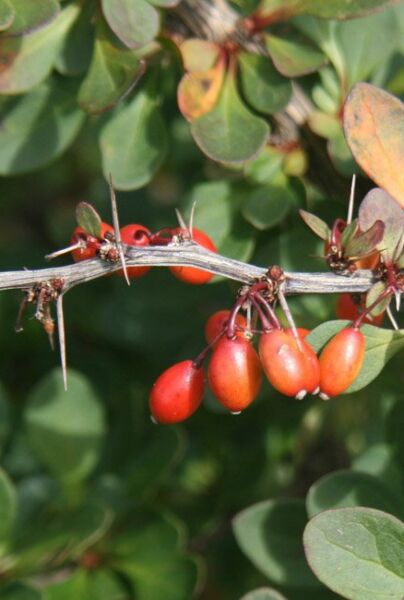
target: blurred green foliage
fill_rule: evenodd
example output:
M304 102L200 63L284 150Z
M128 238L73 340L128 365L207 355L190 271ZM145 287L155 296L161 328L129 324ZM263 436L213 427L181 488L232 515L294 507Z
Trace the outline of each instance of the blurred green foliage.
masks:
M157 267L129 287L115 275L73 289L64 299L70 388L64 393L57 354L50 351L45 334L28 313L20 336L12 330L22 293L4 291L0 297L2 363L0 367L0 598L6 600L187 600L376 599L377 569L369 574L362 562L370 537L377 540L382 573L394 600L404 595L402 502L404 483L402 334L387 331L377 334L366 328L373 352L361 382L352 393L325 403L313 397L297 403L264 386L258 400L241 416L228 415L208 391L200 412L179 427L155 426L150 422L147 399L153 380L171 363L195 356L204 345L203 324L213 311L231 307L238 287L219 278L202 287L184 285ZM265 28L265 43L272 60L243 51L239 58L239 75L226 72L224 92L212 110L188 124L178 112L176 94L182 71L178 48L167 33L177 17L171 1L122 0L84 1L50 1L4 0L0 2L0 161L2 213L0 224L0 270L45 267L44 254L68 244L74 225L74 209L79 200L91 201L106 222L110 220L106 175L111 172L117 188L121 223L142 223L153 231L176 224L174 206L187 216L196 200L196 226L208 232L222 254L260 265L279 264L288 271L326 271L322 245L298 218L298 208L308 208L329 222L346 213L351 172L357 170L341 132L341 105L351 85L362 78L404 96L404 16L403 3L351 21L320 20L325 3L300 0L285 20ZM318 329L311 336L319 348L342 323L334 323L336 297L303 296L290 299L290 306L299 326ZM339 560L337 545L326 545L320 533L333 525L328 510L340 527L345 527L344 513L370 536L362 538L350 530L348 544L359 545L342 558L347 566L355 553L358 579L353 593L329 569ZM311 106L309 119L289 144L276 143L277 128L274 113L286 107L293 77ZM247 16L259 3L239 1L232 6ZM306 561L302 539L304 530L314 576ZM394 558L385 543L384 529L394 541ZM358 194L362 197L371 184L360 177ZM327 2L338 18L344 2ZM364 578L371 588L367 597L358 591ZM364 2L351 3L362 15ZM133 87L147 63L146 75ZM275 136L265 144L270 127ZM402 311L396 318L404 328Z

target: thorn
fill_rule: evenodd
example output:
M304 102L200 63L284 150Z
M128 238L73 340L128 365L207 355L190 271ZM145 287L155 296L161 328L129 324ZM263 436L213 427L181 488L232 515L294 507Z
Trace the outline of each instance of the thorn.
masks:
M395 290L394 293L395 294L396 310L398 312L400 311L401 301L401 294L400 290Z
M122 267L127 285L130 286L130 280L128 274L125 257L123 250L121 237L120 232L117 204L115 191L113 186L112 177L111 173L109 173L109 182L110 196L112 216L115 238L115 242L117 246Z
M322 392L319 395L320 398L325 401L329 400L331 398L328 395Z
M307 391L303 389L296 394L295 398L298 400L303 400L307 394Z
M66 254L77 249L80 249L85 247L85 245L82 241L78 241L78 242L62 249L56 251L49 254L45 255L45 259L47 260L51 260L58 257L59 256Z
M348 225L352 222L354 206L355 189L356 183L356 176L355 173L352 177L352 180L350 193L348 210L347 221L347 225Z
M399 327L393 315L389 304L386 309L386 312L394 329L399 331Z
M192 205L191 210L189 224L189 230L191 238L192 240L193 238L193 228L195 212L197 201L195 200Z
M56 302L56 308L58 328L58 334L60 354L61 366L62 370L64 387L65 391L67 391L67 367L66 354L65 331L64 319L63 304L63 295L61 294L58 298Z
M298 334L294 320L282 290L279 288L278 292L278 296L279 302L281 306L289 324L294 338L296 342L299 349L302 350L302 341Z
M27 292L20 303L20 304L19 308L15 325L15 332L18 333L23 331L22 319L28 303L28 297Z
M177 219L179 224L182 229L188 230L188 226L187 226L183 217L179 210L176 207L175 211Z

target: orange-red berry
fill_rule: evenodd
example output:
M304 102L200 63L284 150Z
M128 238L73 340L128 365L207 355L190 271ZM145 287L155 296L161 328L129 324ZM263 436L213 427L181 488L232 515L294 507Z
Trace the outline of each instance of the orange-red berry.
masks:
M120 229L121 239L123 243L131 246L142 247L148 246L150 242L150 233L149 229L142 225L138 224L129 224ZM140 277L149 271L151 267L144 266L140 267L127 267L128 276L131 278L136 278ZM124 276L124 272L121 268L116 273L121 276Z
M192 267L182 266L169 267L173 275L180 280L184 282L196 285L199 285L207 283L213 278L213 274L207 271L206 271ZM212 241L209 236L199 229L193 228L192 233L192 239L199 244L210 251L217 252L217 248ZM177 234L184 230L179 228L172 233Z
M101 232L99 237L92 236L79 226L74 229L70 242L71 245L75 244L81 240L84 241L83 248L78 248L72 251L73 261L78 262L89 259L94 258L96 255L100 242L104 240L107 233L113 234L114 230L112 226L102 221L101 226Z
M308 393L316 393L319 385L320 370L317 356L309 344L301 339L299 345L290 331L274 329L261 335L259 346L259 352L262 364L267 377L272 386L284 395L301 399Z
M186 360L175 364L163 372L155 382L151 391L149 401L151 413L153 417L158 423L171 424L180 422L188 418L198 409L203 397L205 382L205 377L203 369L198 367L190 360Z
M361 369L365 354L365 338L359 329L349 328L344 328L331 339L324 348L319 358L320 366L320 396L324 399L337 396L350 387L357 377Z
M231 315L231 310L221 310L212 314L207 321L205 325L205 330L204 330L206 341L210 344L222 333L223 333ZM237 313L235 322L236 324L235 336L243 335L242 330L246 329L247 325L247 321L245 317L239 313Z
M212 355L208 370L208 380L212 391L220 403L232 412L238 412L243 410L252 403L259 391L262 381L262 370L258 355L250 341L243 337L237 337L233 339L223 337L218 343Z

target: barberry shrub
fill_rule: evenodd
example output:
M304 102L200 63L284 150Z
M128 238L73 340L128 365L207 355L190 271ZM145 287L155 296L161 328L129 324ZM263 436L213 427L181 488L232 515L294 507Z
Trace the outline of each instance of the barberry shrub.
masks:
M0 239L1 289L13 288L10 270L38 269L38 286L1 294L0 441L0 598L6 600L124 600L289 600L298 599L402 600L404 593L403 303L404 111L403 59L404 5L398 0L99 0L0 0L0 182L3 207ZM64 299L68 369L67 392L38 320L51 340L56 337L54 303L63 288L64 265L83 274L94 262L119 272L120 249L108 203L108 181L117 189L121 241L144 252L156 246L178 247L192 239L220 255L269 269L267 277L247 287L187 264L163 268L129 265L129 288L121 276L102 277L75 287ZM298 332L294 330L277 294L281 274L318 273L338 275L340 294L297 294L286 299ZM369 290L351 288L364 269L373 271ZM54 255L52 287L47 286L44 255ZM16 336L13 327L21 299L25 314L18 315Z

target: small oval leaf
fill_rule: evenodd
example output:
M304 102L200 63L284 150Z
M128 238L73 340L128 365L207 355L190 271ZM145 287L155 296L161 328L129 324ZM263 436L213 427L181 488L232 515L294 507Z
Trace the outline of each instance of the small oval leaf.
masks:
M83 201L78 204L76 208L76 220L79 226L85 231L91 235L95 237L100 237L101 233L101 219L97 211L88 203Z
M101 5L106 20L113 31L120 40L129 48L139 48L149 43L154 39L158 32L159 26L159 18L157 10L145 0L118 0L102 0Z

